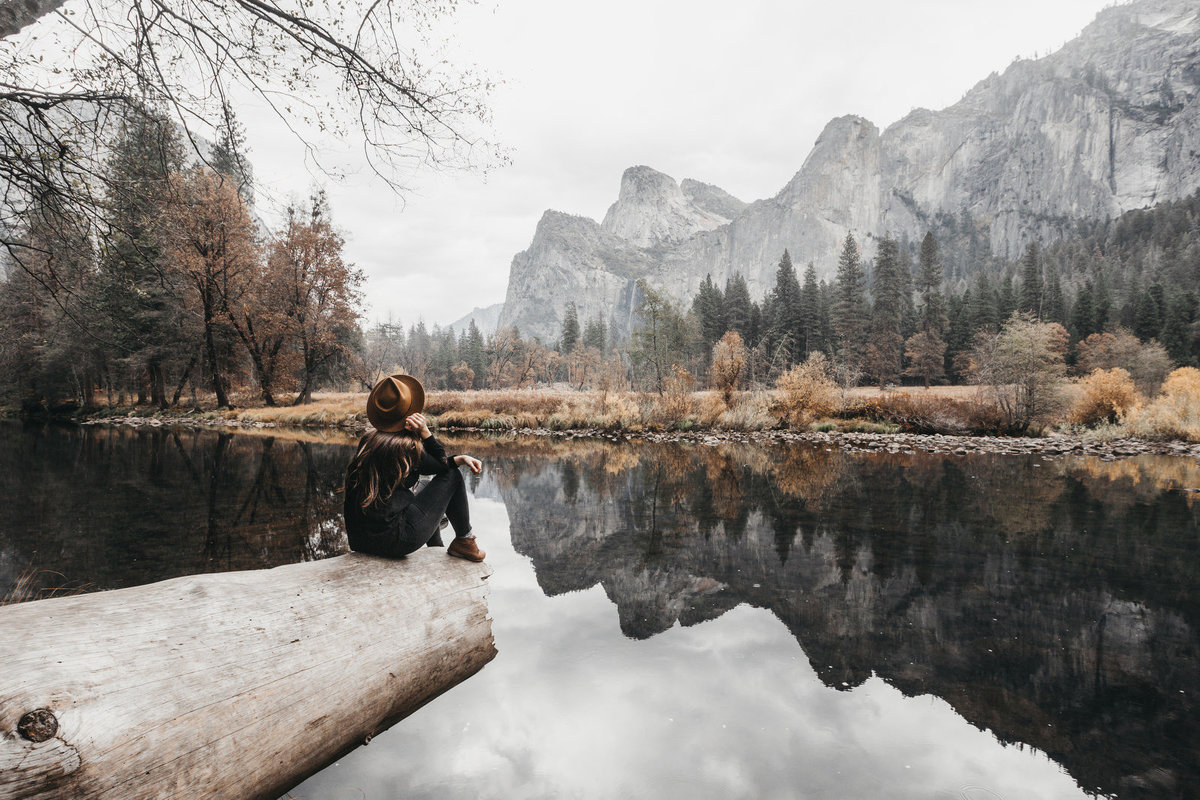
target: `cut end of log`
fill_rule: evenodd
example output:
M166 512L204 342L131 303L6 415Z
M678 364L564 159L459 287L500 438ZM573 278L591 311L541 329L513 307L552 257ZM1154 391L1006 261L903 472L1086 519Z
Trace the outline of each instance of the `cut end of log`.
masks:
M59 725L56 717L49 709L41 708L29 712L22 716L18 723L17 731L23 738L36 743L44 742L52 738L57 734Z

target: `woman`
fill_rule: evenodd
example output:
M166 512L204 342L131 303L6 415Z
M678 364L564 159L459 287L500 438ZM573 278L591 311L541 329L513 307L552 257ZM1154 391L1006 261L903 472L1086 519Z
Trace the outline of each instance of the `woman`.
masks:
M432 434L422 413L425 395L419 381L407 375L394 375L379 382L368 399L367 415L376 430L363 437L348 470L345 490L344 513L351 550L393 558L403 557L425 545L441 547L440 524L444 515L456 534L446 553L472 561L482 561L486 554L478 548L471 530L465 482L457 467L465 465L478 475L483 464L468 454L448 458L442 445ZM422 473L434 478L419 492L412 491Z

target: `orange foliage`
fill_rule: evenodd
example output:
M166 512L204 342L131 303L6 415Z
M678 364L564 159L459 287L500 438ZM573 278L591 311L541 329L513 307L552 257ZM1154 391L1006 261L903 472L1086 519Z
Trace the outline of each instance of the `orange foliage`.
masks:
M841 395L839 387L829 376L828 362L823 354L817 352L810 355L804 363L793 367L778 378L776 386L779 391L778 410L788 425L794 427L805 425L817 418L835 413L841 406Z
M1077 424L1090 425L1102 422L1115 423L1121 420L1138 401L1139 397L1133 380L1128 371L1120 368L1106 369L1097 369L1079 382L1080 394L1074 404L1069 416L1070 421Z

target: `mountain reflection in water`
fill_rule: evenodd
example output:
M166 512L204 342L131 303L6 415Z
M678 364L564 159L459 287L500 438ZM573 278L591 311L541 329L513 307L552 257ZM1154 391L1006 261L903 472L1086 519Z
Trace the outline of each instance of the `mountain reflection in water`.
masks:
M450 452L471 452L486 461L484 476L470 479L476 495L504 502L513 549L530 560L538 589L550 598L599 586L616 609L611 622L640 647L663 631L721 617L739 605L768 610L786 627L825 686L844 691L883 680L907 695L934 695L1001 742L1034 746L1063 766L1085 791L1128 797L1192 797L1200 793L1200 642L1198 494L1200 467L1188 460L1153 456L1112 463L1080 458L847 454L796 444L666 445L538 438L492 439L446 436ZM265 567L344 552L340 489L354 439L345 435L330 442L159 429L32 429L7 426L0 452L0 497L6 509L0 534L0 597L25 573L36 569L36 587L116 588L196 572ZM505 649L504 620L497 616L498 660L457 693L511 663L534 669L541 657ZM392 775L396 754L371 768ZM393 775L380 784L404 793ZM527 673L525 683L547 680Z
M743 603L768 609L788 627L827 686L848 690L875 674L907 694L933 694L946 700L967 720L1006 741L1034 745L1064 765L1085 790L1127 796L1193 796L1200 788L1200 728L1195 695L1200 688L1197 512L1190 489L1200 485L1200 468L1190 461L1158 457L1113 463L1091 459L1045 460L1034 457L851 455L801 445L617 447L578 443L557 453L514 457L494 486L508 511L514 548L532 559L539 585L550 596L600 584L616 608L623 633L637 639L714 618Z

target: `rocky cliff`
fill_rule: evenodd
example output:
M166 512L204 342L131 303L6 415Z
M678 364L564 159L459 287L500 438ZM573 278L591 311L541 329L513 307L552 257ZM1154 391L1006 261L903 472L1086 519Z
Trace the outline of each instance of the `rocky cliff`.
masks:
M744 274L756 298L770 289L778 259L786 247L799 266L813 261L824 278L833 275L839 241L853 232L869 257L881 235L921 237L938 215L967 212L988 231L994 254L1015 259L1030 240L1049 241L1072 229L1077 221L1107 219L1129 210L1185 197L1200 187L1200 9L1192 0L1142 0L1102 11L1079 37L1045 59L1019 61L980 82L958 103L940 111L919 109L882 131L865 119L849 115L829 122L799 171L776 196L747 205L715 187L690 180L681 182L645 166L629 168L622 178L619 198L600 223L547 211L528 249L513 259L501 325L518 324L523 332L551 340L558 334L566 303L574 300L583 319L599 315L619 333L630 330L635 281L639 278L683 301L690 300L706 273L721 285L734 271Z

